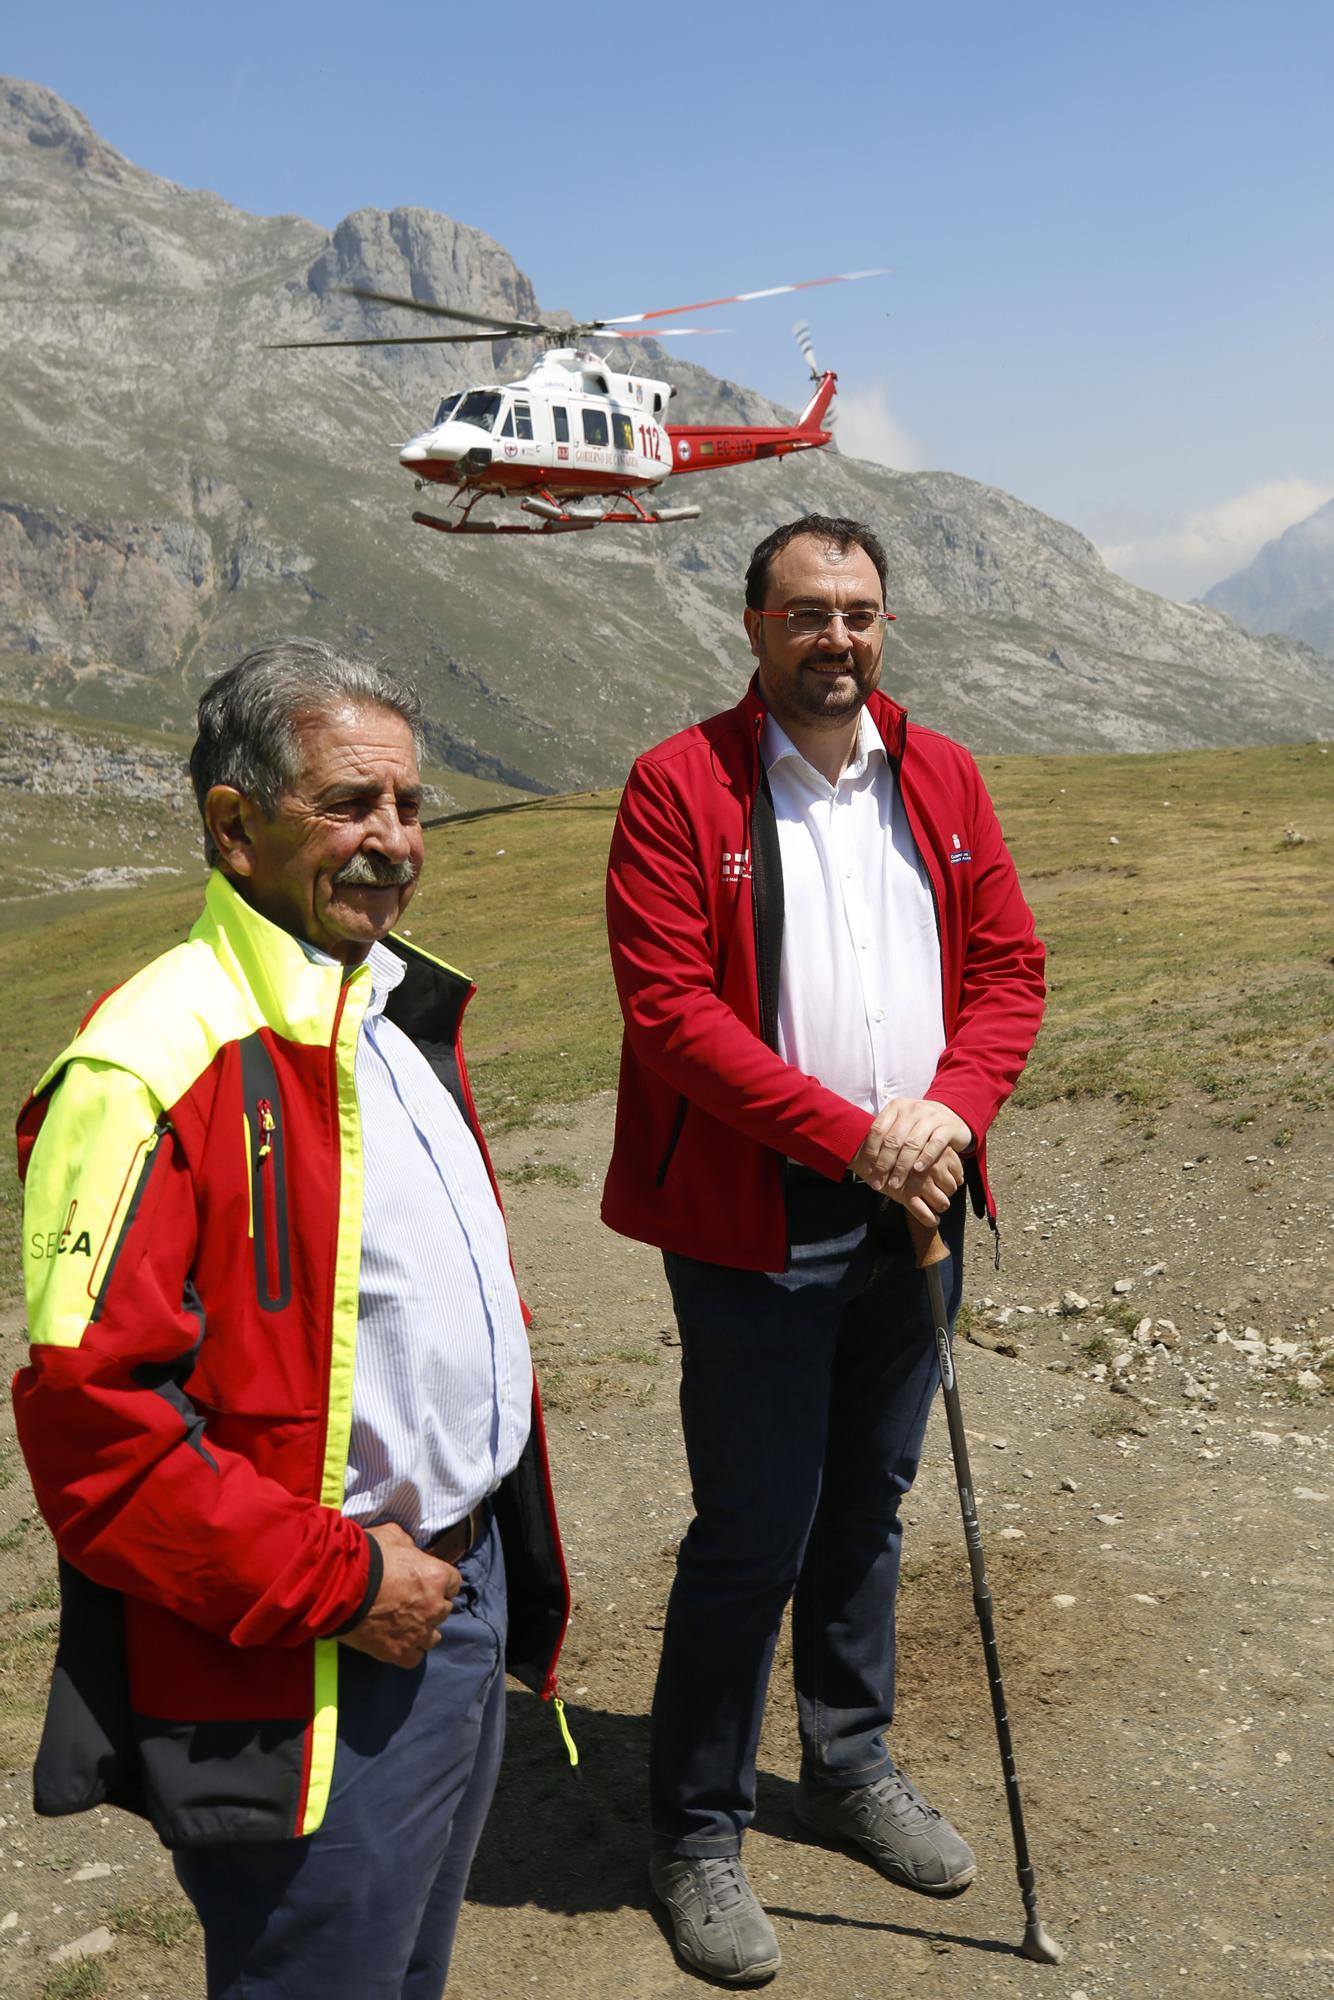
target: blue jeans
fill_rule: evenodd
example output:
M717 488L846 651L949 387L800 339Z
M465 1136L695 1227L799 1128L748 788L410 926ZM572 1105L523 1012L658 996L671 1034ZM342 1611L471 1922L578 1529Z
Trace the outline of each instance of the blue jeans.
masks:
M682 1343L681 1412L696 1514L679 1549L651 1721L650 1788L654 1845L685 1855L735 1854L754 1815L757 1747L773 1653L785 1605L793 1600L793 1665L804 1772L833 1787L871 1783L891 1765L884 1735L893 1717L895 1604L902 1532L898 1509L915 1476L938 1371L927 1293L898 1214L884 1215L869 1189L793 1175L789 1195L790 1262L783 1273L753 1273L663 1255ZM942 1225L952 1257L946 1288L951 1324L961 1295L962 1196Z
M322 1827L307 1839L182 1850L173 1855L177 1876L205 1926L208 2000L440 2000L468 1875L496 1783L504 1735L505 1582L499 1535L494 1525L459 1565L464 1582L437 1645L416 1670L395 1669L349 1647L340 1648L338 1736L330 1800Z

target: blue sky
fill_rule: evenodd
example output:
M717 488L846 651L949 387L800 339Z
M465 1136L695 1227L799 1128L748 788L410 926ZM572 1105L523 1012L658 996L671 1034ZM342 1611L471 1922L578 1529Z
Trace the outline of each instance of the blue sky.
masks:
M1262 541L1334 495L1333 9L1326 0L1093 4L790 4L788 0L677 0L672 7L381 5L235 0L224 10L69 0L8 24L0 55L5 70L55 89L137 164L257 212L295 211L329 226L358 206L427 205L487 231L513 254L546 306L610 315L873 264L893 266L890 278L716 313L730 337L681 344L683 353L790 404L803 397L792 320L809 317L818 354L840 373L844 446L898 465L942 467L998 485L1089 533L1126 575L1187 597L1246 561Z

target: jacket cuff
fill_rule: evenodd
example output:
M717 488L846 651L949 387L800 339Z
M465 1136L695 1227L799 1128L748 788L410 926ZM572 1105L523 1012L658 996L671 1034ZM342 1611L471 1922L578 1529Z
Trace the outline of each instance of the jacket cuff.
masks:
M367 1583L361 1599L354 1613L325 1636L332 1638L339 1638L354 1629L369 1612L379 1592L383 1576L384 1562L383 1553L378 1541L372 1536L364 1535L369 1558Z

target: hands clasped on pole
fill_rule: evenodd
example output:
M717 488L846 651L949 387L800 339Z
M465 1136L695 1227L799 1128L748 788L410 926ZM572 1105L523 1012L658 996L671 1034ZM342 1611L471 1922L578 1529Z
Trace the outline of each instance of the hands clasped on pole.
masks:
M974 1138L967 1124L944 1104L928 1099L896 1098L883 1105L850 1166L857 1177L905 1207L915 1221L932 1229L945 1212L964 1179L961 1153L971 1147Z

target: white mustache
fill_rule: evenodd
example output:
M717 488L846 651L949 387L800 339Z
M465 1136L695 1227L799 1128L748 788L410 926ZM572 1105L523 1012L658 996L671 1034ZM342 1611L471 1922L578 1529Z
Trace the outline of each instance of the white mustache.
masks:
M333 877L334 885L389 887L409 886L415 879L416 872L411 861L406 859L396 863L386 858L362 852L352 857Z

